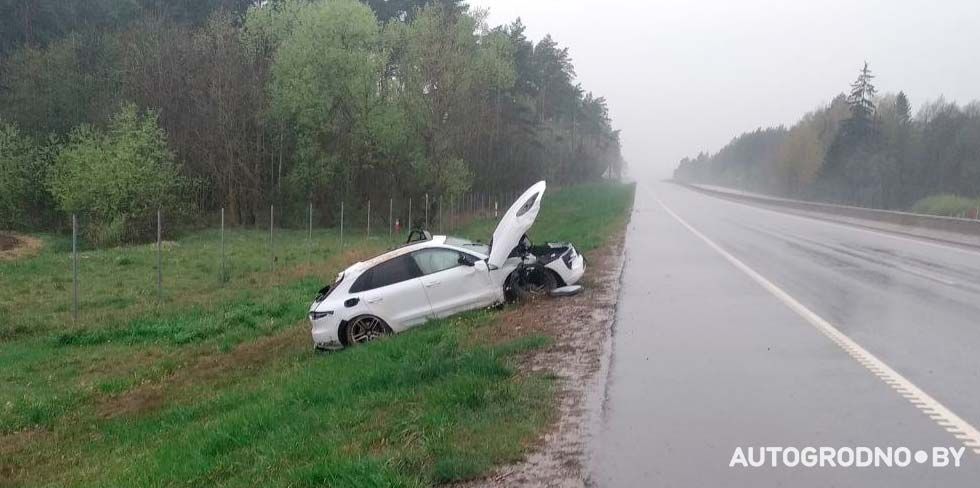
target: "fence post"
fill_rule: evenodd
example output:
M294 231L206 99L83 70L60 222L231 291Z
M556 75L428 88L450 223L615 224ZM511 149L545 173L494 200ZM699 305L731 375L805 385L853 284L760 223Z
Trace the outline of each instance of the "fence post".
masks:
M340 247L342 251L344 247L344 203L345 202L341 201L340 214Z
M77 322L78 316L78 266L77 243L77 235L78 231L77 226L77 214L72 214L72 263L73 283L72 306L72 318L73 322Z
M393 198L390 198L389 205L389 241L392 239L393 235Z
M270 239L269 243L270 257L270 270L273 274L275 271L275 263L274 240L274 205L270 205Z
M219 281L222 287L226 280L225 255L225 210L223 206L221 210L220 247L220 274Z
M366 230L367 236L369 239L370 235L371 212L371 203L370 198L367 203L367 223Z
M157 218L157 269L158 301L162 303L162 212L158 207Z
M311 266L312 262L313 244L312 234L313 214L313 206L310 200L308 210L309 210L308 215L308 266Z
M427 192L425 195L425 216L424 227L427 231L429 227L429 220L428 216L429 210L429 196Z

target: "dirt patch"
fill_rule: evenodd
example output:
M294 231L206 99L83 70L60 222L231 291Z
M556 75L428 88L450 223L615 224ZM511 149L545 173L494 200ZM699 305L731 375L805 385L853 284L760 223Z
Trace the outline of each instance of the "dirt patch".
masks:
M35 443L39 442L46 438L50 435L48 431L37 429L32 429L1 435L0 436L0 486L7 486L8 480L12 480L15 473L20 468L15 462L11 461L12 454L20 451Z
M38 254L43 247L43 241L34 237L6 232L0 232L0 261L10 261L30 257Z
M585 290L577 296L539 300L503 314L500 326L494 328L495 340L503 341L537 332L553 337L551 345L526 357L521 368L530 372L547 372L558 377L557 420L521 463L499 468L485 478L457 485L461 487L585 487L588 474L588 446L601 412L602 392L608 361L612 325L614 321L623 261L624 230L611 238L608 244L588 255L589 267L584 280Z
M173 373L161 379L140 385L121 394L105 398L97 408L99 415L105 418L129 415L139 415L154 411L181 398L184 391L193 386L207 385L217 388L235 381L239 378L265 366L269 362L295 351L308 351L310 347L309 328L297 325L270 336L241 344L226 354L217 354L208 349L192 354L189 360ZM305 265L292 267L274 276L278 280L293 280L324 273L324 270L342 269L343 264L363 260L375 255L373 249L349 249L313 266Z
M140 415L154 411L180 397L188 385L209 385L216 388L260 368L273 359L281 357L289 351L306 350L309 342L308 333L304 327L295 326L276 334L243 344L226 354L214 354L202 356L163 379L138 386L122 394L105 399L97 408L98 414L104 418L110 418L127 415Z

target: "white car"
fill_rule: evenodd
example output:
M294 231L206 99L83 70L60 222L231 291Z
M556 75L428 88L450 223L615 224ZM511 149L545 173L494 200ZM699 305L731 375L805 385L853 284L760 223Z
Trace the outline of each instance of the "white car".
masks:
M406 245L366 261L356 263L339 274L333 285L321 289L310 308L313 344L316 349L331 350L365 342L418 325L432 318L444 317L458 312L485 307L542 293L557 287L575 284L585 272L585 259L569 244L550 243L542 246L532 246L526 234L537 216L546 184L542 181L529 188L502 217L488 245L450 236L432 236L424 231L412 231Z

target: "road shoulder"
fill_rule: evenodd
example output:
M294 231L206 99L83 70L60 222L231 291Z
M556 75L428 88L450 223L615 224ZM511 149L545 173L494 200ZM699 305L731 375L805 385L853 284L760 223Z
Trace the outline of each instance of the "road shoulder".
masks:
M587 254L589 269L585 279L585 292L573 297L544 299L506 312L499 320L506 325L502 328L517 334L540 333L552 337L550 345L532 353L522 361L521 368L526 373L553 375L556 379L556 416L551 426L536 442L522 461L498 468L483 478L457 485L461 487L547 486L584 487L588 473L588 448L601 412L604 381L608 367L612 326L615 318L624 259L625 228L609 237L605 245Z

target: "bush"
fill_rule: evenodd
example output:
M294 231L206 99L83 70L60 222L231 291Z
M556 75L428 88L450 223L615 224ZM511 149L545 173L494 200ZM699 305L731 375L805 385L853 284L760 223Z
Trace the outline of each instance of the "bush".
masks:
M30 229L32 221L44 214L49 202L49 196L44 187L44 178L49 164L48 151L35 145L33 141L22 133L16 126L0 122L0 229Z
M151 111L142 116L134 105L128 105L110 119L108 130L101 131L90 126L81 126L72 132L67 143L57 156L49 186L61 209L68 213L77 213L86 221L81 232L94 243L101 246L146 240L155 235L155 213L159 208L170 217L178 216L186 210L181 198L187 191L188 183L179 173L179 169L167 144L164 133L157 123L157 115Z
M964 217L977 218L976 212L980 205L980 199L972 199L950 194L944 194L927 197L920 200L914 204L911 211L916 213L954 217Z

